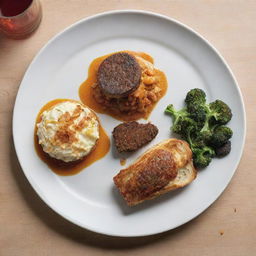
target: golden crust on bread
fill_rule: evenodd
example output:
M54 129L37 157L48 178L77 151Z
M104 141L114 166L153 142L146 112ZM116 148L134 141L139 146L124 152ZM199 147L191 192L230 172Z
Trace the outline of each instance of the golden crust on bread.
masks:
M120 192L126 201L128 205L132 206L149 199L153 199L157 196L180 187L182 187L190 183L196 176L196 171L193 165L192 158L192 153L190 147L185 141L176 139L168 139L158 144L147 151L135 161L132 165L127 168L122 170L114 177L114 181Z

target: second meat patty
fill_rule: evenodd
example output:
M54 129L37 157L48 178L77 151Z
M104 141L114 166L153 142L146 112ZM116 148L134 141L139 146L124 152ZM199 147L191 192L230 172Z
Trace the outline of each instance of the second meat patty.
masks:
M129 122L123 123L115 127L112 133L113 133L114 142L117 149L119 153L125 152L129 152L134 151L140 148L154 139L158 133L158 128L154 125L150 123L146 124L139 124L138 122L132 121L133 122Z

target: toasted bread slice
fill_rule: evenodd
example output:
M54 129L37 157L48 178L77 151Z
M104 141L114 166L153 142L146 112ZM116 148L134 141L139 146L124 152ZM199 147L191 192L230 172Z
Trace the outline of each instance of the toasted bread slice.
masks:
M197 172L193 165L192 157L192 153L188 143L182 140L174 139L168 139L156 145L147 151L142 155L131 165L127 168L120 171L114 178L114 182L129 206L133 206L146 200L152 199L167 192L184 186L192 182L197 177Z

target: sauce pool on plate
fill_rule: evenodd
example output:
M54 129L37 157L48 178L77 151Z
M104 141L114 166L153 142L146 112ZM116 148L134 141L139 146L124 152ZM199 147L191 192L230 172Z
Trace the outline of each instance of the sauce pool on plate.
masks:
M96 161L104 157L108 152L110 148L110 142L109 138L100 123L99 128L99 138L95 147L89 154L81 160L67 163L57 159L51 157L43 151L42 146L38 143L37 129L37 125L41 120L41 115L45 110L49 110L51 108L55 105L62 102L69 101L73 100L61 99L57 99L47 103L47 104L42 107L38 114L34 131L34 141L35 149L37 153L41 160L47 164L49 168L57 174L64 176L73 175L78 173Z

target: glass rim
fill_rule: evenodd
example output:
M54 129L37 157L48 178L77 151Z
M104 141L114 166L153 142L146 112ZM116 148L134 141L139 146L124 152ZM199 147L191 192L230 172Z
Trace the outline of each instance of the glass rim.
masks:
M31 2L26 9L22 12L16 15L12 16L5 16L1 14L1 11L0 14L0 18L9 19L16 18L25 14L26 11L27 13L27 11L35 1L38 1L36 0L32 0Z

